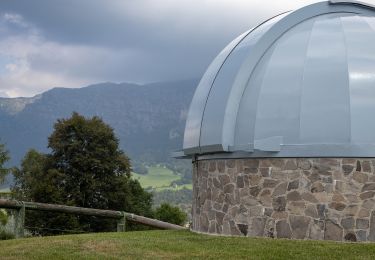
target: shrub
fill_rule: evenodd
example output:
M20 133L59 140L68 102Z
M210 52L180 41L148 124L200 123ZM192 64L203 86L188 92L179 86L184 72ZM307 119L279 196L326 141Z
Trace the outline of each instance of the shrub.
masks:
M7 240L16 238L14 236L14 235L3 230L1 230L0 233L0 240Z
M0 210L0 225L6 226L5 225L7 224L8 220L8 216L5 210L1 209Z
M159 220L178 225L182 225L186 223L187 217L186 213L182 211L179 207L173 206L170 205L170 204L164 203L159 207L155 209L155 218Z

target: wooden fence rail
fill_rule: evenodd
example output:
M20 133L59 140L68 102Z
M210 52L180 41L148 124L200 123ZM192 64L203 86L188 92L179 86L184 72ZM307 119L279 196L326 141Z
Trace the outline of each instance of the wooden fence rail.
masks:
M29 202L20 201L4 199L0 199L0 208L12 209L16 210L15 219L15 237L24 237L24 228L25 210L33 210L55 212L74 214L81 215L86 215L106 218L110 218L117 219L117 231L120 232L125 231L126 220L128 221L144 225L161 229L181 230L186 228L181 226L145 217L121 211L107 210L78 207L76 207L63 205Z

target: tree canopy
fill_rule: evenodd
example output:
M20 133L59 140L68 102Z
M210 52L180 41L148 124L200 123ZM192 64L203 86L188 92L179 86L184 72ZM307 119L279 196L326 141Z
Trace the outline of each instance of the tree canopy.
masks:
M1 184L4 180L5 175L9 172L9 169L7 168L5 168L5 164L10 158L9 159L9 154L5 147L5 145L0 143L0 182Z
M130 160L119 147L119 141L116 137L112 128L106 124L98 117L87 118L74 112L69 119L60 119L55 123L53 132L48 139L48 146L51 150L51 154L43 154L31 149L25 156L19 169L14 171L15 183L12 188L17 198L27 200L48 203L54 203L93 208L119 210L147 216L152 215L151 205L152 201L152 195L143 190L138 181L131 179L131 169ZM74 216L62 214L50 214L34 212L32 217L26 217L27 225L37 225L47 229L57 227L67 229L78 229L88 231L101 231L114 229L115 225L113 221L84 216ZM55 232L44 231L40 233L57 233Z
M3 183L5 177L9 170L8 168L5 168L4 164L10 159L8 153L9 152L5 149L5 145L0 143L0 184ZM7 216L5 213L5 212L0 209L0 224L5 225L7 220ZM0 231L1 233L1 229Z

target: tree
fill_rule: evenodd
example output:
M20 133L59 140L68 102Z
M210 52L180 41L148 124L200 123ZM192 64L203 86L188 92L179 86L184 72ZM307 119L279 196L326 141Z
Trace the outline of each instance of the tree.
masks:
M21 163L21 169L15 168L13 172L14 177L14 181L13 192L17 195L17 199L22 200L26 200L31 199L34 201L42 201L48 198L54 198L55 201L57 196L50 193L52 192L58 193L60 191L55 189L51 178L54 177L53 180L58 181L55 177L50 174L44 174L48 170L46 166L47 159L47 155L40 153L33 149L30 149L26 154ZM45 186L48 185L48 188Z
M143 190L138 181L131 180L131 171L130 160L119 147L119 141L116 137L112 128L105 124L99 117L86 118L74 112L70 118L57 120L54 126L54 130L48 140L48 146L51 150L51 154L43 155L35 151L28 152L23 161L20 169L15 171L15 184L12 189L18 197L39 202L64 204L74 206L125 211L148 216L152 214L151 206L152 200L152 195ZM49 215L45 218L45 213L37 213L33 224L46 223L46 228L73 229L81 229L87 231L103 231L112 230L116 227L114 221L85 216Z
M9 171L9 169L7 168L5 168L4 164L10 159L9 156L8 152L5 148L5 145L1 144L0 145L0 184L3 183L4 180L6 175ZM0 210L0 226L1 224L5 225L7 221L7 216L5 211ZM1 232L3 232L2 230ZM1 238L1 234L0 236Z
M64 179L63 175L55 169L51 168L49 164L49 159L48 155L42 154L35 150L31 149L26 154L21 163L21 169L16 168L13 170L14 180L12 191L16 199L21 200L49 203L64 204L65 202L64 194L63 190L59 188ZM28 211L25 220L25 225L36 233L43 234L59 234L61 229L72 230L81 230L78 220L75 216L68 214L59 214L47 212ZM37 230L33 229L37 227Z
M159 220L167 222L178 225L182 225L186 223L187 218L186 213L183 212L179 207L171 206L170 204L164 203L162 205L155 210L155 218L159 219Z
M3 182L6 175L9 171L9 169L5 168L4 164L10 159L8 151L5 149L5 145L0 143L0 183L2 183Z

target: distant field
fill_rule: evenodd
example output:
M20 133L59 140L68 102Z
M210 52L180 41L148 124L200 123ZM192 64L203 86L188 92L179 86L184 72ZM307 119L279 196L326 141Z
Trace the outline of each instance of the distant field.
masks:
M10 189L8 188L4 188L0 189L0 198L5 198L9 196L10 196Z
M169 185L174 181L181 180L181 176L177 175L176 175L170 170L161 166L154 166L148 168L148 174L144 175L136 174L138 173L133 173L133 178L137 179L140 183L143 188L147 188L151 187L155 189L155 190L174 189L181 189L184 187L182 186L178 186L173 188Z
M285 259L289 260L296 259L374 259L375 253L375 243L341 243L322 241L298 241L278 239L227 237L211 236L195 234L187 231L141 231L139 232L111 233L104 233L48 237L41 237L0 241L0 259L121 259Z
M164 189L172 190L176 190L174 191L185 189L183 188L192 190L192 184L185 184L183 185L178 185L174 187L162 188L156 189L159 191L166 190Z
M174 190L180 190L185 189L192 190L193 188L193 184L186 184L182 185L179 185L175 187L169 189Z

